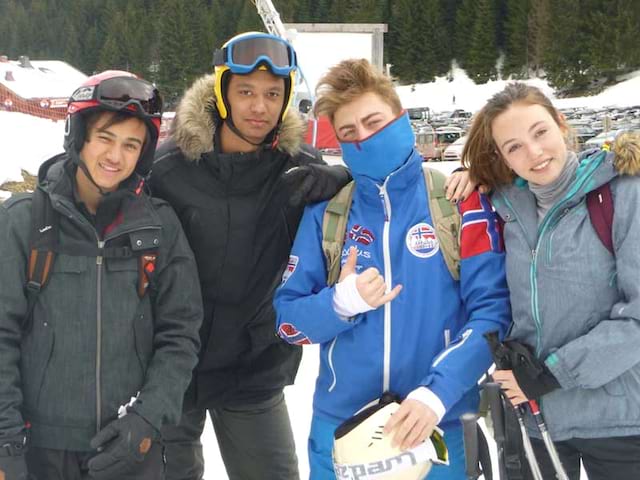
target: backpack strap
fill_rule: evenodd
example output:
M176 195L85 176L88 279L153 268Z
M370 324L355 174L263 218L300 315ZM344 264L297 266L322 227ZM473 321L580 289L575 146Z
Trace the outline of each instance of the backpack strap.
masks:
M611 191L610 184L606 183L596 189L589 192L586 197L587 207L589 214L591 223L604 247L613 255L615 255L612 236L612 228L614 212L614 205Z
M444 186L446 181L446 176L442 173L423 164L423 170L428 196L428 202L431 216L442 253L446 264L454 280L459 280L460 274L460 232L461 218L457 209L446 199Z
M423 166L425 182L428 195L428 204L436 233L445 262L454 280L459 280L460 254L460 241L459 237L461 217L457 209L446 199L444 185L447 178L439 171ZM329 201L323 217L322 234L322 246L326 261L327 269L327 285L331 286L336 283L339 277L341 265L340 261L345 238L348 216L352 201L354 182L352 181L344 187Z
M324 212L322 228L322 246L326 261L327 271L327 286L335 285L339 278L341 267L341 254L344 243L349 211L351 206L354 187L354 183L352 180L338 192L329 202Z
M47 282L56 257L56 252L58 244L58 226L59 222L58 215L55 211L47 194L40 188L35 188L32 197L32 229L30 237L29 254L27 274L27 282L25 286L25 291L27 299L27 309L23 323L23 331L27 333L31 330L33 310L40 292Z

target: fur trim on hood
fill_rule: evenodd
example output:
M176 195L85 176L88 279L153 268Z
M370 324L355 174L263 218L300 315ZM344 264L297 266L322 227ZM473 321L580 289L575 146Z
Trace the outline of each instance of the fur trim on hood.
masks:
M632 175L636 175L640 173L640 131L633 131L623 133L617 136L612 146L612 150L615 154L614 164L617 171L621 174Z
M197 161L202 154L213 150L214 134L218 115L214 90L215 77L211 74L199 77L185 93L176 110L176 115L172 127L172 135L177 145L189 161ZM306 126L304 122L294 108L290 108L282 123L279 127L277 149L294 156L300 151Z

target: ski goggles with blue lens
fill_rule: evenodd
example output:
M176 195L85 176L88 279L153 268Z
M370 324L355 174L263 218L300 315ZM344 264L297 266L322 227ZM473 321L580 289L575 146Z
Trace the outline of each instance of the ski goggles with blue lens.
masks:
M287 76L297 68L296 55L292 46L285 40L275 36L264 34L255 34L232 39L220 49L215 51L213 60L214 66L227 66L232 73L239 74L247 74L257 69L260 64L266 64L273 74L279 76Z

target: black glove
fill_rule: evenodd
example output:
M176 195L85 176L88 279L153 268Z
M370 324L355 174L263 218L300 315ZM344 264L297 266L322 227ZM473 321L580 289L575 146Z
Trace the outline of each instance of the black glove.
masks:
M4 437L0 438L0 479L9 480L27 480L31 478L28 473L24 454L27 449L27 435L23 433L10 437Z
M90 442L91 447L98 450L98 454L89 460L88 464L91 478L98 480L112 480L128 472L143 461L153 442L159 438L159 432L143 418L133 411L129 411L126 415L113 421L101 430Z
M348 183L352 180L351 174L346 167L337 165L333 166L318 164L309 164L301 166L294 167L286 171L283 176L283 181L290 193L289 202L290 206L299 207L308 204L330 199L336 194Z
M531 347L527 345L514 340L507 340L503 342L498 341L497 331L485 334L490 347L497 368L501 370L512 370L520 388L528 399L538 399L544 395L560 387L559 383L544 363L536 357Z

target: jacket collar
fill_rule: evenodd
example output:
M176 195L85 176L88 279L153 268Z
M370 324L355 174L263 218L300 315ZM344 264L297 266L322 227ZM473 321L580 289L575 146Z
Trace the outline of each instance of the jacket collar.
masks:
M396 192L402 192L416 185L419 181L423 182L422 175L422 156L414 149L408 159L403 165L388 176L383 184L368 177L363 175L354 175L354 179L356 186L356 192L361 195L370 199L374 199L379 205L380 201L379 198L382 186L384 186L388 194L394 196Z
M218 117L214 92L215 78L213 74L200 77L186 91L176 110L176 114L172 126L172 135L177 145L189 161L198 161L203 154L214 150L215 133L218 123ZM295 109L290 108L278 131L278 139L275 149L293 155L297 154L300 150L306 125Z
M67 154L63 153L53 157L42 164L38 173L38 188L42 188L50 197L55 210L67 215L71 215L76 218L83 218L74 201L73 185L75 172L72 161ZM119 231L129 231L146 228L161 228L160 217L151 204L147 195L144 191L138 191L140 177L136 176L125 181L118 193L120 198L120 210L125 213L118 219L120 223L114 227L112 236L116 236Z

